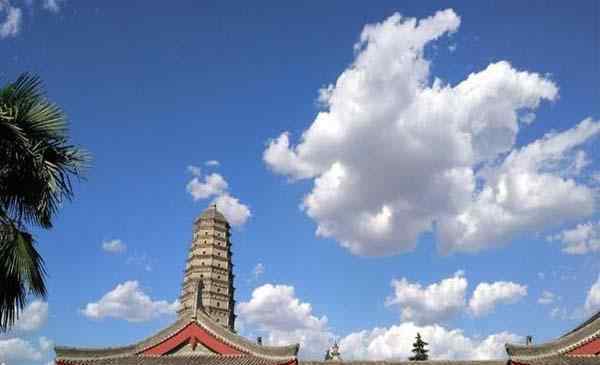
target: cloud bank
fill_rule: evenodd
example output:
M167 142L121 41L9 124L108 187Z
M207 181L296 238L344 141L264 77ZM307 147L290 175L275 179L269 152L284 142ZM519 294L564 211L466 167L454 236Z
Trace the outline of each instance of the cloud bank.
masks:
M535 112L542 102L558 100L558 86L549 78L534 72L517 70L507 61L492 63L455 85L448 85L430 73L430 61L424 57L424 49L438 39L458 30L462 19L449 8L419 20L395 14L381 22L365 26L355 47L355 59L349 67L342 71L335 83L320 90L319 100L324 107L294 145L288 131L270 140L263 154L264 161L271 170L292 180L309 179L314 185L304 199L301 207L317 223L317 236L333 238L354 254L370 256L397 254L415 249L419 235L432 231L437 235L439 252L474 252L506 244L517 235L589 216L594 210L593 188L580 176L587 165L585 145L600 133L600 123L589 118L571 129L547 135L517 149L515 142L522 124L536 123Z

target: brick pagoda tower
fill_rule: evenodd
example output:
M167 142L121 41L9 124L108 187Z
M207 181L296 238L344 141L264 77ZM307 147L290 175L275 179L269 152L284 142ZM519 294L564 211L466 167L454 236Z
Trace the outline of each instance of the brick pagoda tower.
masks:
M180 299L181 306L178 312L179 317L184 317L198 309L202 309L219 324L233 332L235 319L234 308L235 303L234 296L234 282L230 234L230 226L225 217L217 210L216 205L211 205L194 222L192 242L187 261ZM197 302L203 308L195 308Z

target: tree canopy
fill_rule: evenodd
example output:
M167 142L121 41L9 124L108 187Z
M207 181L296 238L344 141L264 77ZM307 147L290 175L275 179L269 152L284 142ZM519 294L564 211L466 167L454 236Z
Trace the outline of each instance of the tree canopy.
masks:
M428 354L429 350L425 348L428 344L428 343L422 340L420 333L417 333L416 340L413 344L413 348L412 351L414 355L413 356L409 358L409 360L414 361L423 361L428 360Z

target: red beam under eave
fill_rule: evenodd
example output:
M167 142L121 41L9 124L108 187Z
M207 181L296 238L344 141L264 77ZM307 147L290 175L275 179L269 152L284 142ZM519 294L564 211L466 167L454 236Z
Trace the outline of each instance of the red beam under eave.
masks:
M238 355L243 353L211 335L195 323L190 323L175 335L152 347L142 352L143 355L164 355L195 338L196 341L216 353L224 355Z
M599 355L600 353L600 339L595 339L569 352L568 355Z

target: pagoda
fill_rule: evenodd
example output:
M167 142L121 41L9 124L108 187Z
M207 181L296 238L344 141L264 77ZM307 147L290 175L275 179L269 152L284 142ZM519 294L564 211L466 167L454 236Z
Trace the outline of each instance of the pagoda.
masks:
M157 333L143 340L128 346L91 349L59 346L55 347L57 365L84 364L108 365L119 364L158 364L163 365L178 364L280 365L297 365L298 344L286 346L265 346L248 340L234 332L235 317L234 310L234 282L230 233L230 226L225 217L212 205L195 220L192 241L185 269L180 298L180 305L175 322Z

